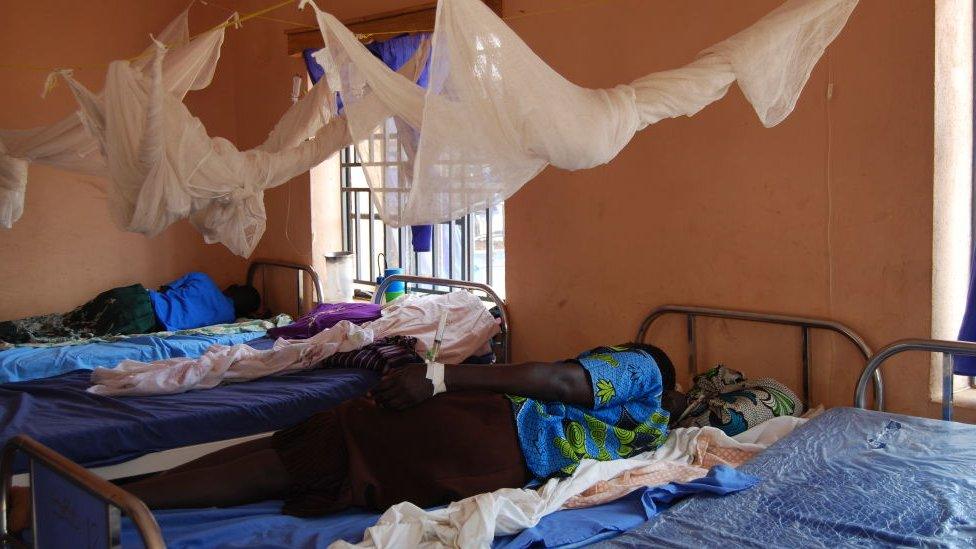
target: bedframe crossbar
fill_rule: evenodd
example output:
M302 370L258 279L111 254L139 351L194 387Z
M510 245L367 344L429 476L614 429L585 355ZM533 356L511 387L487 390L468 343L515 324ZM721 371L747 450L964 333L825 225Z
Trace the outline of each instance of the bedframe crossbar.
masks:
M872 351L863 338L850 328L836 321L804 317L692 306L666 305L652 310L644 319L638 331L636 341L644 342L651 325L662 316L671 315L684 315L686 319L686 330L689 349L688 362L689 373L692 378L697 374L697 336L696 317L707 317L778 325L795 326L801 328L802 389L804 406L809 407L810 367L811 361L810 338L810 330L817 329L838 333L852 343L867 360L871 357ZM880 373L875 370L874 375L875 406L877 410L883 410L884 404L883 382Z
M891 357L907 351L922 351L932 353L939 353L943 354L942 369L942 420L951 421L953 412L954 374L954 356L976 356L976 343L956 341L927 339L902 339L894 342L884 347L871 357L861 374L855 392L854 405L858 408L865 408L867 380L871 377L877 375L882 364Z
M490 285L475 282L408 275L392 275L385 278L376 289L373 300L374 303L379 304L383 302L385 292L392 283L399 281L409 284L419 284L479 291L485 294L488 300L498 307L500 313L501 331L493 344L493 349L501 362L506 363L511 362L511 341L510 318L504 301Z
M248 268L246 281L247 285L252 286L256 274L259 268L274 267L295 270L296 282L297 310L299 315L302 314L304 307L304 276L307 274L313 283L315 302L321 304L324 300L324 295L320 278L318 274L311 265L276 260L260 259L251 262Z
M103 479L50 448L25 435L17 435L9 440L4 447L0 461L0 474L2 481L0 488L0 538L5 545L23 545L7 531L8 497L10 492L14 460L18 453L26 454L30 460L39 462L76 486L105 503L119 509L131 520L138 530L144 546L148 549L165 549L165 545L157 522L147 506L138 498L121 488Z

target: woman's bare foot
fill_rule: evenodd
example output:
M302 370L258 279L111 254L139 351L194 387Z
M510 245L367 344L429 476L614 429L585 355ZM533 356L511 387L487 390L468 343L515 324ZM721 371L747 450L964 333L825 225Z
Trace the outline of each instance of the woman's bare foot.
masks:
M29 488L25 487L11 487L8 498L9 507L8 518L8 530L12 533L18 533L26 529L30 526L31 516L31 501Z

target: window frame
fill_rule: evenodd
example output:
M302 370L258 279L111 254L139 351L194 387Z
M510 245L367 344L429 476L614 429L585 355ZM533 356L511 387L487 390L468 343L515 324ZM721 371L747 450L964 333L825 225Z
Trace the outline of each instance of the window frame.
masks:
M357 187L353 185L353 170L365 166L355 145L351 145L340 150L339 163L339 197L341 208L341 227L343 248L359 257L362 252L361 224L355 221L368 221L368 273L358 258L355 263L355 284L377 287L376 278L381 275L378 265L379 254L389 249L388 230L396 231L398 257L403 258L407 252L413 256L404 270L405 274L418 275L421 253L431 253L431 277L484 283L494 287L493 265L496 248L494 231L502 224L501 236L504 240L503 220L497 219L498 214L491 208L468 214L452 222L433 224L431 252L419 252L410 250L410 227L392 228L384 223L374 204L372 187ZM479 215L484 217L485 239L484 251L478 250L474 228ZM475 254L485 253L485 277L474 278ZM455 231L459 232L460 249L456 251L453 245L447 247L445 259L439 236L446 232L447 242L454 243ZM382 251L377 251L374 225L378 222L383 228ZM390 134L385 126L373 136L382 136L382 142L387 143L395 134ZM368 162L367 166L385 165L400 166L400 162L392 161ZM366 194L367 212L361 211L359 195ZM439 293L439 289L432 286L415 288L419 291ZM446 263L447 273L441 266ZM455 269L456 258L459 265Z

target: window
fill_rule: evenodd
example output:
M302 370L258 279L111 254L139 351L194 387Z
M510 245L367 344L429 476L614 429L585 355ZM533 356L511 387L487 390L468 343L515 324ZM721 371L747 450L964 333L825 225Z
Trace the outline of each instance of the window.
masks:
M344 249L356 254L356 283L374 285L385 267L401 267L406 274L488 283L503 297L505 288L504 204L499 204L490 209L469 214L452 222L433 225L430 252L419 252L413 249L411 227L394 228L387 226L381 219L374 205L374 191L369 187L364 169L374 170L385 181L394 181L401 176L403 156L396 139L396 125L390 120L363 147L350 146L340 152L340 199L342 211L342 235Z
M932 338L953 340L957 338L966 307L974 228L973 219L973 22L972 2L961 0L940 0L936 2L935 57L935 160L934 164ZM970 379L956 375L955 384L957 391L956 404L976 406L976 391L970 390ZM930 389L933 401L941 401L941 356L933 355Z

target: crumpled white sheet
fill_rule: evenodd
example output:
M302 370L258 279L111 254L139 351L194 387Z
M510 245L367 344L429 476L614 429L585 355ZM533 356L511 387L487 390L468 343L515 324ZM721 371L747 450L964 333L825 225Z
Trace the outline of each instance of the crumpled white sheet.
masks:
M399 127L413 128L413 133L398 131L403 166L392 181L379 167L365 170L383 220L394 226L450 221L472 211L483 210L509 197L548 165L575 171L610 162L638 131L666 117L690 116L724 96L732 81L737 81L766 127L776 125L791 112L814 65L845 24L858 0L789 0L746 30L703 51L697 60L679 69L650 74L633 82L606 89L587 89L569 82L540 59L489 7L479 0L439 0L433 37L429 84L426 92L388 70L334 17L315 8L325 47L317 56L332 87L342 94L353 141L363 144L375 129L375 113L357 104L360 98L375 95L393 115Z
M310 368L335 353L357 350L379 338L398 335L417 337L417 350L423 352L431 346L441 317L446 311L447 321L438 360L447 363L459 362L472 355L500 330L480 299L465 290L441 295L409 295L383 310L381 319L358 326L345 320L305 341L278 339L270 350L257 350L245 344L231 346L213 345L200 358L171 358L148 363L126 359L114 368L97 368L92 372L89 392L111 396L158 395L212 388L222 383L248 381L262 377Z
M88 388L88 392L110 396L126 396L172 394L194 389L209 389L226 382L243 382L271 375L306 369L336 353L356 350L373 342L374 334L372 330L342 320L332 328L321 332L312 338L293 341L278 339L270 350L257 350L245 344L229 346L213 345L199 358L171 358L148 363L126 359L114 368L96 368L91 375L92 386Z
M446 364L455 364L479 353L490 339L500 332L500 327L491 315L487 313L484 303L468 291L456 291L441 295L406 294L384 307L381 318L365 324L381 337L389 335L411 335L417 338L416 350L421 356L432 347L441 315L446 311L449 328L444 334L436 361Z
M719 429L712 427L674 429L660 449L628 459L609 461L584 460L573 475L564 479L551 479L538 489L505 489L469 497L438 510L427 511L409 503L397 504L385 512L375 525L366 530L363 541L359 545L337 540L329 549L414 547L424 549L457 548L489 548L495 536L513 534L536 525L542 517L558 510L570 499L600 481L609 480L626 471L661 461L670 461L687 465L693 462L698 438L706 433L714 446L750 450L762 450L803 424L806 419L785 416L772 419L734 437L729 437Z

